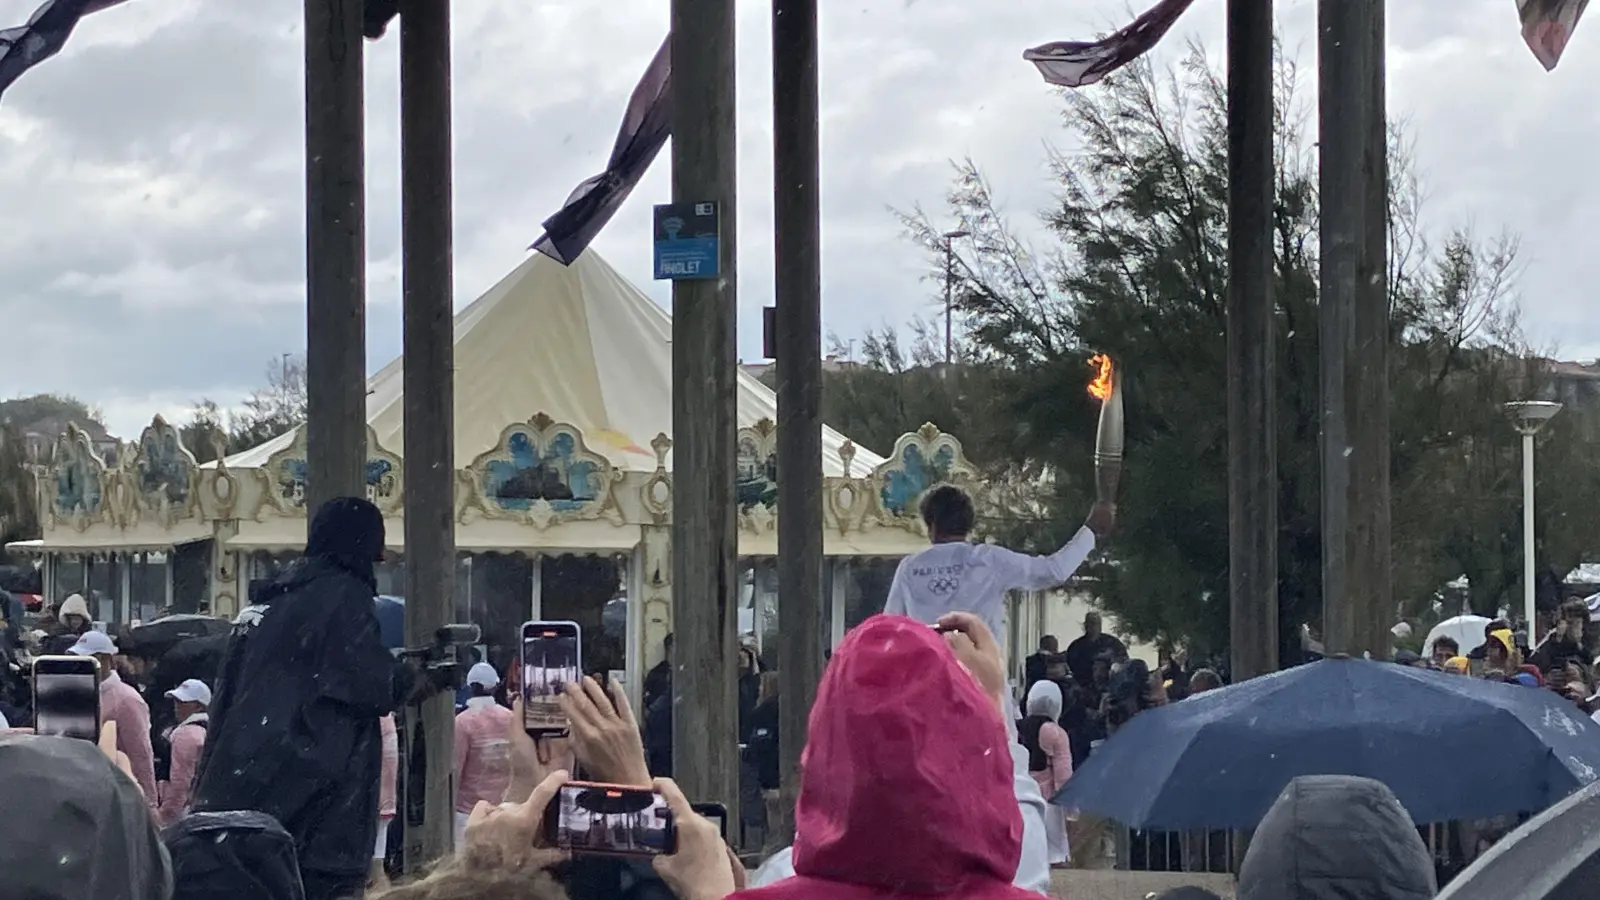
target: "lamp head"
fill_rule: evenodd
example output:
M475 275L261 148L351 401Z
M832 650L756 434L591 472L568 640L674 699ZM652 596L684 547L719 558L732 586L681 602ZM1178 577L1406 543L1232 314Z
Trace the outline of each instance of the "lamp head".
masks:
M967 237L971 235L970 231L960 229L947 232L942 235L947 242L955 239Z
M1525 435L1535 433L1539 430L1562 409L1562 404L1549 401L1515 401L1504 404L1506 411L1512 418L1514 426Z

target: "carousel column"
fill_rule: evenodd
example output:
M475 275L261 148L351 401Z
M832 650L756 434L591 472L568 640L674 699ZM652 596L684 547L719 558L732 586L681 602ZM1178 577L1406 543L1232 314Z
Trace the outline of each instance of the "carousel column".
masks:
M307 509L313 512L334 496L364 496L366 378L365 373L364 110L362 3L358 0L305 0L305 107L307 335Z
M453 358L453 302L450 6L439 0L402 0L400 24L404 406L406 643L411 647L425 647L451 618L455 593ZM423 784L410 783L409 776L418 770L414 760L406 768L406 872L415 872L449 853L453 842L454 697L441 691L406 709L407 746L424 753Z
M672 0L670 18L673 94L672 147L672 196L674 203L712 203L718 206L721 225L718 278L674 281L672 329L673 377L673 615L675 631L673 757L676 778L687 795L737 810L737 615L735 487L737 382L736 311L735 0Z
M799 789L801 752L806 743L808 718L823 668L823 491L821 398L822 356L818 46L817 0L772 0L775 218L775 292L777 393L778 614L785 638L778 647L781 772L782 784L781 822L770 824L785 844L792 840L794 803Z

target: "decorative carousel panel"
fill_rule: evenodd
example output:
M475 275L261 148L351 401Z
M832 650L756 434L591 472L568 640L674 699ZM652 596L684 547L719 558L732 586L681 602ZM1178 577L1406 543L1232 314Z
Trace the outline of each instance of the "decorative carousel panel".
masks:
M659 433L651 440L651 446L656 458L656 466L653 474L641 489L641 496L642 505L655 525L664 525L670 523L672 510L672 478L666 467L665 460L672 447L673 443L665 433Z
M195 515L198 507L198 464L182 443L178 429L157 415L143 431L128 464L128 473L135 488L134 495L135 504L128 519L134 521L143 516L153 516L166 525Z
M776 508L777 496L777 476L776 427L770 419L762 418L752 426L738 429L736 467L737 474L736 493L738 506L741 512L748 512L756 507L762 507L769 512Z
M477 495L477 505L490 517L515 519L546 527L553 522L618 516L611 490L618 476L606 458L586 448L581 432L570 424L556 423L542 412L527 423L512 424L503 431L495 448L475 459L470 468Z
M964 455L959 439L940 431L930 422L915 432L902 435L889 459L875 470L873 475L879 486L880 521L884 523L901 522L916 526L917 508L921 498L928 490L941 484L971 481L977 474Z
M296 429L291 444L270 457L262 469L268 484L268 499L281 513L304 515L308 469L305 428ZM367 458L364 468L366 497L387 515L399 512L403 502L403 463L400 457L384 449L378 441L374 430L367 426Z
M104 496L107 467L95 451L89 436L75 425L70 424L57 443L52 464L46 474L48 507L51 525L67 524L80 531L103 516L105 504Z

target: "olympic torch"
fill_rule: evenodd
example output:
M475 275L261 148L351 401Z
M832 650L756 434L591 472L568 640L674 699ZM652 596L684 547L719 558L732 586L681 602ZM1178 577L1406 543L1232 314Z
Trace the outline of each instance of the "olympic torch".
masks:
M1102 403L1095 442L1094 460L1098 503L1114 506L1122 464L1125 434L1122 386L1120 376L1108 355L1100 354L1093 356L1089 363L1095 370L1095 375L1088 385L1088 392Z

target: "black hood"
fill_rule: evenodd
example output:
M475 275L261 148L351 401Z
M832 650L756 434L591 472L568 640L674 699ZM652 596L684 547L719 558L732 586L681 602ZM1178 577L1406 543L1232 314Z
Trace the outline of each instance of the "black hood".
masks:
M1289 783L1258 826L1240 871L1236 900L1429 900L1438 893L1433 862L1408 812L1387 786L1375 780L1349 776L1302 776Z
M59 737L17 736L0 738L0 808L13 814L0 822L0 895L38 900L167 900L174 886L170 862L150 812L137 784L112 764L93 742Z
M376 594L374 564L382 558L386 535L383 515L377 507L365 499L342 497L327 501L318 509L309 526L307 543L303 557L276 579L273 583L251 597L252 604L263 604L314 579L331 567L355 576Z

